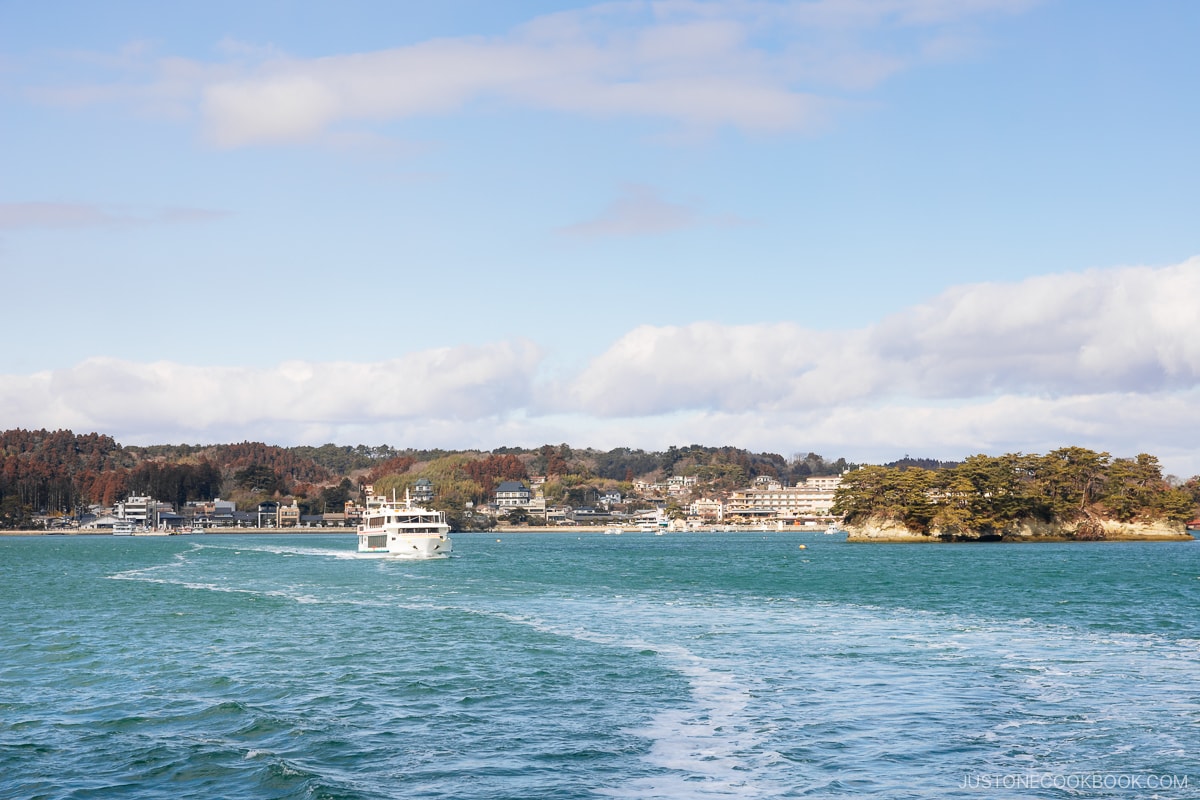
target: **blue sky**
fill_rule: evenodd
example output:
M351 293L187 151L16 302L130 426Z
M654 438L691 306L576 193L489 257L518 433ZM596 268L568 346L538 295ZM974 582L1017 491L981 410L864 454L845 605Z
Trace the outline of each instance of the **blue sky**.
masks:
M1151 451L1181 477L1199 472L1200 161L1197 155L1200 3L1056 0L663 0L659 2L372 2L46 3L0 0L0 262L7 347L0 356L0 427L66 427L110 433L123 443L262 441L465 448L567 441L577 446L654 448L699 443L882 462L908 454L950 458L1079 444L1126 456Z

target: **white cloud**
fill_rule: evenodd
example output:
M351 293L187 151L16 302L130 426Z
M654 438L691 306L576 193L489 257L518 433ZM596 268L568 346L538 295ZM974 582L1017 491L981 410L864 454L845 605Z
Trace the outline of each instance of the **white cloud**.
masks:
M383 51L312 59L274 59L235 77L203 86L201 110L212 140L223 146L313 138L341 121L365 121L449 113L477 102L497 100L519 106L601 116L628 115L672 120L689 127L709 128L726 125L752 130L803 129L822 121L826 102L793 86L771 69L763 54L742 39L740 22L678 26L647 24L645 20L622 20L632 31L604 15L594 15L570 27L535 26L502 39L463 38L432 41Z
M366 425L417 419L435 419L458 425L511 412L530 404L531 376L541 357L534 344L518 341L475 347L443 348L420 352L377 363L324 363L288 362L271 369L202 367L163 362L140 364L108 358L91 358L71 368L25 376L0 376L0 408L5 419L22 420L26 426L63 427L109 432L175 431L177 435L223 436L225 431L253 429L295 430L310 426Z
M622 420L605 426L590 420L591 441L604 448L632 444L649 449L691 443L719 445L726 443L789 455L801 451L874 463L893 460L906 454L955 460L975 453L1044 452L1066 445L1086 446L1124 458L1146 452L1159 456L1167 471L1185 478L1200 473L1200 430L1193 423L1200 403L1200 388L1180 392L1083 394L1054 398L1013 395L950 404L924 401L848 404L813 411L745 412L740 413L701 411ZM580 437L568 437L565 441L580 442Z
M1169 268L1134 267L1038 277L1012 284L978 284L953 288L923 305L900 312L869 328L836 335L789 324L730 326L702 323L679 327L639 327L595 359L565 391L570 403L589 413L613 416L640 415L684 408L734 413L800 411L907 398L946 399L986 398L1009 393L1058 396L1082 393L1147 392L1187 389L1200 385L1200 338L1193 334L1200 317L1192 299L1200 296L1200 257Z
M692 131L728 127L749 131L814 130L847 103L846 92L865 92L892 75L928 61L933 43L954 37L955 25L996 14L1022 12L1030 3L1001 0L950 3L931 0L760 2L752 0L605 3L537 18L503 36L443 38L379 51L302 59L287 56L275 48L225 41L218 48L228 61L213 64L178 58L154 59L143 46L120 55L116 82L30 89L33 98L65 105L129 101L144 113L201 119L211 141L224 147L321 139L343 124L368 125L375 121L457 112L481 102L599 116L630 116L659 119Z
M202 221L223 217L226 213L199 209L177 208L158 209L151 211L135 211L116 209L89 204L38 202L19 202L15 203L0 203L0 230L59 229L124 226L164 223Z
M605 209L596 218L561 228L559 232L572 236L583 237L634 236L659 234L694 227L745 225L745 221L733 215L713 215L703 214L689 206L664 200L655 188L639 184L625 184L620 187L620 195Z
M0 230L13 230L43 228L69 228L101 226L119 223L121 218L96 206L83 204L26 202L24 203L0 203Z
M1156 453L1169 471L1186 477L1200 472L1200 338L1193 335L1200 321L1200 257L1170 267L1124 267L958 287L864 329L842 333L811 331L793 323L733 327L710 322L670 327L643 326L631 331L565 383L555 383L542 376L543 352L524 341L416 352L378 363L288 362L269 369L217 368L92 358L72 368L26 376L0 376L0 417L12 425L102 431L126 443L261 440L286 444L330 441L452 448L568 442L579 446L663 448L671 444L730 444L790 454L810 450L857 460L889 460L906 454L956 458L978 452L1041 452L1072 443L1118 454Z

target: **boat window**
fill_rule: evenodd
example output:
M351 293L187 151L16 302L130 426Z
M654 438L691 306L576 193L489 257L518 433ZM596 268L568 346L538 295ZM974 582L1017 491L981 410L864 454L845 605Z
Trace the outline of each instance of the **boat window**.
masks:
M367 546L370 548L381 548L387 546L387 537L385 533L381 535L371 535L367 537Z

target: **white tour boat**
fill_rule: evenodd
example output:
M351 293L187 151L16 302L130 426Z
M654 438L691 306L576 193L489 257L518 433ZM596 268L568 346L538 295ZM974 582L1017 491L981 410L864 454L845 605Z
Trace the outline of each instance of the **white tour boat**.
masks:
M452 550L452 542L449 537L450 527L446 522L444 512L424 508L413 504L407 493L403 502L376 496L369 496L362 523L358 527L358 552L416 558L435 558L448 556Z

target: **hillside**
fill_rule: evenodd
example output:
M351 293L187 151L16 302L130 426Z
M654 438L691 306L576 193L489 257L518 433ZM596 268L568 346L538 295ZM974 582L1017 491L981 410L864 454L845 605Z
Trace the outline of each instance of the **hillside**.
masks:
M607 451L548 444L535 448L501 447L492 451L399 449L384 445L282 447L255 442L213 445L122 446L111 437L96 433L16 429L0 433L0 528L25 527L33 514L70 514L90 505L108 506L131 494L143 494L181 506L192 500L230 499L247 509L265 499L293 497L306 514L338 509L366 484L378 484L379 491L402 490L424 477L438 486L439 503L452 512L488 501L500 481L546 476L546 500L585 506L603 490L621 487L627 491L631 481L693 475L712 491L732 490L764 474L791 483L813 475L834 475L851 466L843 459L828 461L813 452L788 459L773 453L756 453L739 448L693 445L656 452L622 447Z

